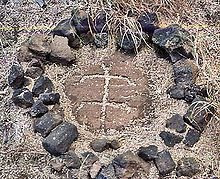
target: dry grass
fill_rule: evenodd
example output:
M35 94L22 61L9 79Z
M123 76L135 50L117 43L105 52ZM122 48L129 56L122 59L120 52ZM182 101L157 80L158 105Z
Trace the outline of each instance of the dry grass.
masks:
M132 33L137 32L141 33L139 26L129 14L132 12L137 15L144 11L157 12L161 26L167 25L173 23L177 23L183 26L191 32L195 38L195 54L196 60L201 72L197 84L205 84L208 88L210 93L209 98L210 104L214 106L217 110L216 116L212 120L199 143L190 151L182 146L172 149L171 152L175 159L179 159L184 151L187 155L197 157L207 169L210 164L216 176L220 176L219 151L220 122L219 118L220 108L220 53L219 48L220 44L219 11L219 5L217 1L213 0L200 1L180 0L119 0L115 1L107 0L102 0L92 1L88 0L81 3L81 7L86 8L94 20L97 13L103 10L107 13L108 19L108 27L114 31L115 27L121 23L125 25L125 29ZM79 6L72 2L69 4L59 2L52 0L48 2L49 6L45 9L41 9L32 1L26 0L19 4L11 3L5 6L0 5L1 9L0 18L0 91L6 91L6 93L0 94L0 125L1 147L0 154L4 160L0 160L0 178L60 178L59 176L52 174L47 164L51 158L42 148L40 144L40 137L32 133L31 124L31 119L22 113L26 112L18 109L11 103L10 98L11 92L6 85L8 70L12 63L17 63L16 52L22 42L27 39L30 35L37 33L47 33L62 19L69 17L73 6ZM109 136L119 136L124 139L123 146L119 152L121 153L129 148L133 151L137 149L138 145L131 143L138 140L139 145L145 145L153 141L162 149L164 147L156 136L159 131L157 128L163 129L165 118L169 118L173 113L178 112L184 115L186 105L168 98L165 94L166 88L170 83L171 75L170 68L166 62L162 61L151 55L149 51L145 49L139 53L137 59L144 63L147 61L151 66L150 77L158 84L154 84L152 88L152 94L155 99L156 113L157 121L154 121L150 129L139 126L129 129L121 134L114 131L109 131ZM69 69L64 69L55 65L47 68L48 72L52 71L57 73L50 73L51 77L56 83L56 89L63 94L63 88L62 84L63 80L67 78ZM78 152L82 149L87 150L87 142L84 140L91 140L90 133L83 129L83 126L80 132L84 133L75 146ZM68 99L63 96L62 103L67 119L72 117ZM104 160L109 160L112 156L117 154L117 152L108 152L104 154ZM80 50L80 54L88 57L85 51L88 49ZM6 144L1 143L5 140L6 134L9 140ZM102 50L105 55L110 52ZM157 170L153 167L152 174ZM202 173L200 178L206 178ZM156 173L151 178L157 177ZM150 136L147 140L145 136Z

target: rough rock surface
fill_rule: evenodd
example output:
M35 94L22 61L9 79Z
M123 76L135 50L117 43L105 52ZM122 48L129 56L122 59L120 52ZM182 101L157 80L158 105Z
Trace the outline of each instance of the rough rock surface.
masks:
M173 65L174 76L174 80L176 84L181 84L189 85L196 82L196 79L198 75L199 71L198 67L194 61L189 59L185 60L179 61L174 64Z
M169 151L164 150L158 153L158 156L155 160L155 164L157 168L159 171L159 172L162 176L166 175L170 173L175 169L176 165L171 156L169 152Z
M102 152L107 149L109 148L109 141L106 139L97 139L93 140L90 144L91 148L96 152Z
M44 148L50 153L55 156L57 155L64 154L68 150L74 140L75 141L78 137L78 132L76 126L75 126L72 124L65 122L64 122L58 126L45 138L44 139L42 143Z
M42 93L44 94L40 94L39 99L40 100L46 105L54 105L59 103L60 98L60 94L58 93Z
M159 27L157 27L158 23L158 19L156 13L143 13L138 19L138 21L140 24L142 28L143 32L147 33L148 35L152 36L154 31Z
M189 32L182 28L178 25L174 24L169 26L168 27L155 30L152 38L153 42L159 46L160 47L164 49L170 54L171 60L174 63L182 59L186 59L190 57L191 57L192 48L192 44L193 40Z
M141 45L142 40L141 39L140 35L137 33L132 33L134 34L128 33L124 33L120 32L122 33L118 33L117 37L116 41L117 39L117 44L120 49L126 51L124 52L132 53L139 49L139 48Z
M193 145L196 144L198 142L201 136L201 132L198 131L194 129L189 129L187 133L183 142L186 146L191 147L195 146Z
M48 110L47 106L46 106L42 103L43 102L39 100L35 102L31 108L29 112L32 117L40 117L46 113L48 112Z
M185 98L185 87L184 87L181 85L176 85L176 84L168 88L167 92L170 96L171 98L178 99L180 100Z
M84 10L83 9L75 8L72 11L72 15L71 19L72 23L74 26L78 34L87 33L89 30L89 25L88 16Z
M93 153L91 152L85 152L81 154L82 158L82 161L84 161L84 165L88 166L92 166L92 164L93 164L100 159Z
M73 40L75 38L75 34L76 32L75 27L71 25L71 23L70 19L65 19L61 21L60 21L52 31L52 34L55 35L59 36L66 37L70 40Z
M42 69L38 67L31 67L27 68L27 69L25 73L25 76L35 79L41 76L41 74L42 76L44 72L43 69Z
M48 77L44 76L39 76L41 77L37 78L32 89L32 91L33 95L37 97L38 96L43 93L47 93L52 92L53 88L53 84L51 80Z
M148 82L143 69L136 66L132 61L124 61L119 57L113 56L99 64L85 65L78 69L78 73L72 75L71 79L68 79L65 84L65 92L66 94L74 105L73 110L77 117L75 118L82 124L87 124L92 129L107 129L111 128L118 129L129 124L133 119L143 117L145 109L149 104L151 102L145 102L149 99Z
M108 28L107 23L107 16L108 16L104 11L100 11L98 15L96 17L94 21L94 30L96 33L100 33L107 32Z
M51 62L60 63L64 65L70 65L76 62L76 59L74 54L68 44L68 39L64 37L59 36L55 36L52 41L51 46L51 52L49 58L49 59Z
M209 102L205 100L205 99L201 97L196 97L192 102L192 104L184 116L184 121L193 127L197 130L202 132L206 127L208 123L211 119L215 111L214 107L213 106L209 104Z
M34 35L29 39L28 44L28 49L35 54L41 56L45 57L50 54L51 50L50 46L52 39L52 37L47 35L40 34L36 34Z
M79 169L81 165L81 163L82 163L80 159L75 153L76 152L70 151L62 155L61 156L62 160L66 166L67 168L72 169Z
M186 125L183 119L183 117L178 114L176 114L171 117L171 118L166 121L166 127L172 129L173 129L177 132L180 133L184 133L186 130Z
M14 103L16 105L23 108L27 108L32 106L34 102L33 96L31 92L26 88L20 88L22 89L18 89L14 91L12 96L12 100Z
M183 137L178 135L176 135L172 133L164 131L162 131L159 135L162 139L163 140L165 145L169 147L173 147L177 144L181 142L183 139Z
M93 35L95 36L94 39L94 44L95 44L97 48L103 48L107 47L108 43L108 33L100 33Z
M33 127L35 132L39 132L42 136L42 137L46 137L52 130L60 124L62 123L62 120L60 116L58 115L56 115L52 113L47 113L45 114L40 118L34 120L34 122Z
M17 89L22 87L24 83L25 80L24 75L24 71L20 65L12 65L11 69L10 67L9 77L8 75L8 79L9 87L10 85L13 89Z
M138 151L138 156L140 157L145 161L151 161L157 158L158 149L157 146L153 145L149 145L148 147L140 147Z
M182 159L178 161L177 166L176 173L178 177L183 176L193 177L195 175L200 172L200 166L199 162L194 159L195 158L189 157L187 158L182 158Z
M141 169L143 169L145 173L146 176L148 176L150 166L149 164L145 162L140 158L136 155L129 151L128 151L120 155L113 159L112 163L114 167L116 175L119 178L131 178L137 176L138 176L138 171Z
M116 175L115 174L115 170L113 165L111 164L108 165L102 168L100 172L96 177L96 179L117 179Z

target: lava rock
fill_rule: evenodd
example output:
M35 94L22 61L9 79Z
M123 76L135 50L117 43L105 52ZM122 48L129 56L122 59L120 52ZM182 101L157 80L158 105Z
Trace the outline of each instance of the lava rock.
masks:
M104 166L96 177L96 179L117 179L117 178L115 174L115 170L113 165L111 164L107 165L105 168Z
M25 76L29 77L33 79L35 79L43 75L44 72L42 68L36 67L31 67L27 68L27 69L25 73Z
M162 48L163 48L170 54L171 60L174 63L179 60L182 59L186 59L191 57L193 55L191 55L193 47L192 46L193 39L190 34L190 33L176 24L172 25L171 25L165 28L158 29L154 31L152 39L155 44Z
M149 170L149 164L143 161L136 155L129 151L128 151L124 153L119 155L113 159L112 163L115 169L115 173L117 178L133 178L135 174L136 175L137 175L140 168L144 170L145 174L147 174L148 176Z
M200 96L203 97L208 97L208 96L207 92L203 91L206 89L200 87L200 86L195 85L191 85L185 88L185 95L184 100L189 103L193 103L192 102L195 98Z
M191 147L195 146L193 145L196 144L198 142L201 136L201 132L198 131L194 129L189 129L189 131L187 133L183 142L186 146Z
M44 66L41 60L37 59L32 59L28 65L28 67L38 67L42 69L43 70L44 70Z
M44 114L48 112L48 110L47 106L44 105L43 102L38 100L38 101L35 102L31 108L29 112L32 117L40 117L44 115Z
M14 91L12 96L12 100L14 103L16 105L23 108L27 108L31 107L34 103L34 101L32 93L26 88L20 88L22 89L18 89Z
M215 112L215 108L211 105L210 105L208 101L201 97L197 97L192 101L192 105L189 108L184 116L184 121L193 127L197 130L201 132L204 131L205 128Z
M42 8L46 8L47 4L46 4L45 0L35 0L36 3Z
M51 113L47 113L45 114L40 118L34 120L34 126L33 124L34 132L38 132L40 133L42 137L46 137L52 130L60 124L62 123L62 120L60 116L58 115L56 115Z
M185 99L185 88L183 86L179 85L176 85L176 84L168 88L167 92L170 96L171 98L178 99L178 100Z
M59 63L63 65L70 65L74 63L75 63L76 58L68 44L69 43L67 38L58 36L55 36L51 44L51 52L49 58L50 61L55 63Z
M96 161L92 166L90 169L89 174L92 179L95 179L98 175L102 168L102 166L100 162L98 161Z
M107 149L109 148L109 141L106 139L97 139L93 140L90 144L90 146L94 151L98 152L102 152Z
M90 30L89 26L89 22L87 13L84 10L76 8L74 10L73 8L72 14L71 21L73 25L74 25L77 33L79 34L86 33Z
M157 158L158 148L158 147L154 145L150 145L147 147L140 147L138 151L138 156L144 160L145 161L151 161Z
M179 61L174 64L173 65L174 76L174 80L176 84L184 84L189 85L193 83L195 83L197 77L199 72L199 70L197 66L193 60L188 59L186 60Z
M84 165L91 166L93 166L91 165L100 159L93 153L91 152L85 152L81 154L83 158L84 164Z
M167 128L173 129L177 132L180 133L184 133L186 130L186 125L183 119L183 117L178 114L173 115L170 119L167 120L166 125Z
M97 33L99 34L95 34L94 43L95 44L97 48L103 48L107 47L108 43L108 34L106 33Z
M164 141L165 145L169 147L173 147L177 144L181 142L183 139L183 137L181 136L176 135L172 133L164 131L162 131L159 135L162 139Z
M109 141L109 147L112 149L116 150L120 148L120 144L119 141L115 140L111 140L113 141Z
M12 65L11 69L10 67L9 77L8 75L8 80L9 86L13 88L13 89L17 89L22 87L25 81L24 74L24 72L21 66L19 65Z
M67 168L72 169L79 169L81 165L81 161L79 157L74 153L76 152L70 151L62 155L61 156L62 159Z
M39 99L40 100L46 105L54 105L58 103L59 103L60 98L60 94L58 93L42 93L44 94L40 94Z
M150 36L152 36L155 30L159 28L157 27L158 23L158 19L156 13L152 13L146 12L148 13L143 13L138 19L138 21L140 24L142 28L143 32L147 33Z
M59 36L66 37L70 40L74 40L75 38L76 31L74 26L72 26L71 21L71 19L65 19L61 21L57 24L57 26L52 30L52 34L55 35Z
M65 153L68 150L74 140L75 141L78 137L78 132L76 126L72 124L67 122L64 122L58 126L45 138L44 139L42 143L45 150L46 150L51 154L57 156L55 155L60 155Z
M116 41L117 41L117 43L118 47L126 52L131 53L135 52L141 45L142 41L142 40L139 34L137 33L135 34L134 32L133 34L129 33L124 33L120 32L122 33L118 33Z
M94 29L96 33L103 33L107 32L108 28L107 23L107 14L103 11L101 11L96 17L94 21Z
M159 151L158 156L155 160L155 164L157 168L159 171L160 175L164 176L170 173L175 169L176 165L171 156L170 152L165 150L164 150L160 152Z
M197 162L194 158L190 157L188 158L182 158L182 159L178 161L177 166L176 173L178 177L183 176L193 177L195 175L200 172L200 166L199 162Z
M44 76L40 76L36 81L34 84L33 89L32 87L32 92L34 96L38 97L39 95L43 93L47 93L52 92L53 88L53 84L51 80L48 77Z
M52 37L47 35L40 34L36 34L34 35L29 39L28 44L28 49L35 54L39 56L47 57L50 54L51 50L51 49L50 45L52 41Z

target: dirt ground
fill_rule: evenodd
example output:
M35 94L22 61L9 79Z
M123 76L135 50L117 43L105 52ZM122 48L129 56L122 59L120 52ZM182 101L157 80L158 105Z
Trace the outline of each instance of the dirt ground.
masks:
M46 66L46 73L53 82L55 86L56 91L61 94L61 107L64 112L64 118L77 126L80 134L79 138L71 147L79 154L86 151L92 151L88 144L94 139L99 138L118 139L121 143L121 147L117 150L108 150L97 154L102 162L106 164L112 160L115 156L129 150L135 152L139 147L154 144L158 146L159 150L168 149L176 162L181 158L185 156L191 156L199 160L202 165L202 172L194 178L199 179L209 179L209 175L214 176L220 176L220 133L219 116L214 117L202 135L200 140L193 148L187 148L184 144L179 144L172 148L167 147L159 137L159 133L165 129L166 120L176 113L183 115L189 106L184 101L171 99L166 93L167 88L173 83L172 77L173 73L171 64L167 61L157 57L153 49L149 47L144 47L135 57L127 57L116 52L114 47L110 45L107 49L97 49L88 45L77 51L77 58L79 61L79 66L84 66L91 63L98 63L103 59L115 55L126 60L130 60L139 68L143 69L148 84L147 87L148 92L146 97L149 105L145 110L145 116L129 122L123 129L95 130L82 123L78 123L72 110L72 102L70 98L66 93L66 83L77 69L77 66L65 67L55 64ZM31 1L26 1L21 3L22 5L12 3L6 6L1 6L0 19L0 32L2 33L0 45L0 91L0 178L11 178L15 179L30 178L68 178L67 174L60 176L52 172L49 163L52 158L43 148L41 144L42 138L37 134L33 133L32 124L32 119L27 115L27 111L19 108L14 105L10 99L13 91L7 86L7 77L9 68L13 63L17 63L17 51L21 44L33 34L38 33L46 33L61 20L70 16L73 1L68 3L53 0L48 2L48 7L42 10L38 5ZM195 2L187 13L180 13L176 16L170 15L165 17L163 11L158 13L162 27L166 24L177 23L183 26L196 36L196 40L195 51L198 56L196 60L200 70L200 75L196 84L204 84L208 86L212 85L218 89L220 82L220 58L219 50L220 40L219 14L219 5L217 1L205 1ZM153 165L151 166L149 179L155 179L159 178L157 168ZM218 107L219 105L214 94L211 98ZM175 173L165 178L176 178ZM7 47L3 48L5 43L9 43ZM16 25L17 29L12 28Z

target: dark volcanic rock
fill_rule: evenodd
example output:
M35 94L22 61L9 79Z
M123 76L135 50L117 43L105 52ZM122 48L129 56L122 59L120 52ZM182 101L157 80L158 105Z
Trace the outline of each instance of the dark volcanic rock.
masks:
M97 33L99 34L95 34L94 41L95 44L97 48L103 48L107 47L108 43L108 34L106 33Z
M138 151L138 156L140 157L145 161L149 161L153 160L157 158L158 149L157 146L153 145L149 145L148 147L140 147Z
M114 166L111 164L107 165L107 166L102 168L98 175L97 177L96 175L96 179L117 179L116 175L115 174Z
M40 118L34 120L34 124L33 127L35 132L39 132L43 137L45 137L56 127L63 122L62 121L61 116L50 113L47 113L45 114Z
M72 23L75 27L76 30L78 34L86 33L90 30L89 27L89 22L87 13L83 10L76 8L74 9L73 9L72 13L72 17L71 19Z
M113 141L109 141L109 146L111 149L118 150L116 149L120 148L120 144L119 141L115 140L111 140Z
M166 127L171 129L175 129L176 132L180 133L184 133L186 130L186 125L183 119L183 117L178 114L173 115L170 119L168 119L166 123Z
M57 26L52 30L52 34L55 35L59 36L66 37L70 40L73 40L75 37L76 31L74 26L72 26L71 21L71 19L65 19L61 21L57 24Z
M102 33L107 32L108 28L106 21L107 23L107 14L103 11L101 11L96 17L94 21L94 29L96 33Z
M171 25L165 28L158 29L154 31L152 39L155 44L162 48L163 48L170 54L171 60L174 63L179 60L182 59L186 59L191 57L193 37L192 39L191 35L186 30L182 28L178 25L174 24L175 25Z
M189 147L193 147L195 143L197 143L199 140L201 136L201 132L198 131L194 129L189 129L189 131L187 133L183 142L185 145Z
M106 139L97 139L93 140L90 144L90 146L94 151L98 152L102 152L107 149L109 148L109 141Z
M128 151L124 153L119 155L113 159L112 163L114 167L117 178L132 178L136 175L138 175L138 173L139 169L143 169L146 175L148 175L149 171L149 164L145 162L140 158L136 155L129 151Z
M67 168L74 169L79 169L81 165L81 161L79 157L74 153L76 152L70 151L62 155L61 156L61 157Z
M124 33L120 32L122 33L118 33L116 41L117 41L117 43L118 47L126 52L131 53L136 51L141 45L142 40L141 39L140 35L137 33L135 34L134 32L133 34L129 33Z
M155 159L155 164L157 168L158 169L160 174L164 176L165 175L169 174L170 173L175 169L176 165L171 156L169 152L169 151L164 150L158 153L158 158Z
M205 89L200 87L200 86L195 85L191 85L185 88L185 96L184 100L189 103L193 103L192 102L195 98L200 96L204 97L208 97L207 92L206 94Z
M182 159L178 161L177 167L177 171L176 173L178 177L183 176L193 177L195 175L200 172L200 166L199 162L197 162L194 158L190 157L188 158L182 158Z
M46 105L54 105L58 103L59 103L60 98L60 94L58 93L42 93L44 94L40 94L39 99L40 100Z
M23 89L18 89L13 92L12 100L14 103L16 105L23 108L27 108L32 106L34 102L32 93L27 89L25 88L21 88Z
M52 41L52 37L47 35L40 34L36 34L34 35L29 39L28 44L28 49L35 54L40 56L47 57L48 53L49 55L51 51L50 45Z
M211 119L215 111L214 107L207 101L204 98L200 97L196 97L192 102L192 104L187 111L187 112L184 116L184 121L193 127L197 130L202 132L204 130L208 123Z
M156 13L147 13L149 12L142 14L138 19L138 21L140 24L142 28L143 32L147 33L150 36L152 36L154 31L159 27L157 27L158 23L158 19Z
M68 150L74 140L75 141L78 137L78 132L76 126L72 124L67 122L64 122L58 126L45 138L44 139L42 143L44 148L51 154L53 155L57 155L64 154Z
M44 105L43 102L38 100L38 101L35 102L31 108L29 112L32 117L40 117L46 113L48 112L48 110L47 106Z
M38 67L28 67L25 73L25 76L35 79L43 75L44 71L42 68Z
M178 99L180 100L185 98L185 88L183 86L179 85L176 85L176 84L172 86L167 90L167 92L170 96L171 98Z
M13 89L17 89L22 87L24 83L25 80L24 76L24 72L21 66L19 65L12 65L11 69L10 67L9 77L8 75L8 80L9 86L13 88Z
M83 158L84 164L85 165L91 166L92 164L99 160L99 159L94 153L90 152L85 152L81 154Z
M174 80L176 84L187 85L191 85L189 84L195 83L197 77L199 72L199 70L197 66L193 60L187 59L188 60L179 61L174 64L173 65L174 76Z
M34 84L33 89L32 87L32 92L34 96L38 96L43 93L47 93L52 92L53 88L53 84L51 80L48 77L44 76L40 76L36 81Z
M171 147L175 147L173 146L179 143L183 140L183 137L181 136L176 135L169 132L162 131L159 135L162 139L164 142L166 146Z

